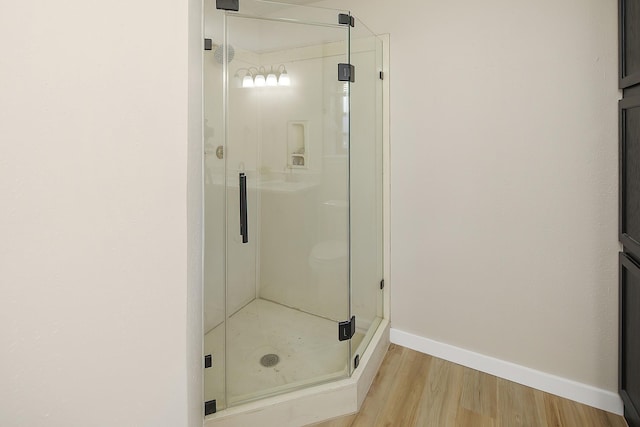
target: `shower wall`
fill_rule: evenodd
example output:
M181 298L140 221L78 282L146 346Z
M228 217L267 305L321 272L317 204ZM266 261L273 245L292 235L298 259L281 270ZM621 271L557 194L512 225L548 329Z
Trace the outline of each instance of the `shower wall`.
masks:
M289 187L294 191L262 191L262 217L266 232L261 235L259 290L260 297L324 317L340 320L347 311L347 300L335 298L336 292L346 292L346 263L342 281L338 280L329 287L320 288L310 264L309 258L313 248L326 233L328 219L322 205L327 200L338 200L345 204L347 200L347 161L346 148L342 146L342 135L347 131L342 121L343 97L343 85L336 81L336 59L326 53L332 49L344 56L344 43L313 46L264 54L261 58L264 64L285 64L293 85L283 91L273 90L275 97L262 99L275 104L262 106L265 112L263 149L263 171L266 176L281 173L285 188ZM290 150L288 146L288 131L291 121L303 123L306 128L307 141L305 145L305 168L288 168L287 163ZM336 227L343 229L344 243L346 248L347 218L345 209L343 217L338 214Z

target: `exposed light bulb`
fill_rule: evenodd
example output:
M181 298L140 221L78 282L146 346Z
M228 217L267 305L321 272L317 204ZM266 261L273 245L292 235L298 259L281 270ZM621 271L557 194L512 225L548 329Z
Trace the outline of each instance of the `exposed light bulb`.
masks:
M250 74L248 74L243 78L242 85L243 88L247 88L254 87L254 82Z
M272 72L271 72L267 75L266 80L266 86L276 86L278 85L278 81L276 75Z
M261 74L257 74L259 75L256 75L254 81L254 85L257 87L262 87L266 86L266 83L265 76Z
M278 81L278 85L281 86L290 86L291 82L290 83L290 78L285 69L280 75Z

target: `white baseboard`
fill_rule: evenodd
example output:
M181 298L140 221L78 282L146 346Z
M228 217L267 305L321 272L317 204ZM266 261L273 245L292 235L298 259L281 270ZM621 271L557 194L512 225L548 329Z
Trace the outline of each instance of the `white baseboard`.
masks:
M443 343L392 328L390 332L391 342L427 354L527 386L619 415L623 415L623 405L620 396L616 393L543 372Z

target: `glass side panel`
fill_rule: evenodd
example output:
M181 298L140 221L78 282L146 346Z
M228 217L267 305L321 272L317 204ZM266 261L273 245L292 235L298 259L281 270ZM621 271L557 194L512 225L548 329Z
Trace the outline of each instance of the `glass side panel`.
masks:
M361 21L357 20L351 31L351 63L356 67L355 82L351 84L350 181L351 189L350 193L351 205L350 215L351 233L351 304L352 314L356 316L357 331L352 344L352 361L356 355L362 356L383 316L380 283L383 277L383 246L382 153L382 81L379 74L382 69L382 42Z
M203 52L204 127L203 132L204 154L204 309L203 317L204 327L204 355L212 355L212 367L204 369L204 401L216 400L217 410L226 408L225 393L225 356L224 352L225 328L225 218L225 194L224 127L223 78L224 72L222 62L221 48L223 41L223 14L215 14L215 2L207 1L205 5L205 15L207 22L205 29L205 37L213 40L215 44L212 50Z
M346 377L349 373L349 341L338 341L338 322L349 318L348 267L348 148L348 94L343 83L337 81L337 63L347 62L347 28L339 25L310 25L291 20L255 18L229 13L226 17L227 52L235 52L227 67L226 184L227 245L226 258L227 289L226 332L226 402L229 406L319 383ZM240 234L243 205L246 209L245 240ZM246 191L242 190L241 175L246 178Z

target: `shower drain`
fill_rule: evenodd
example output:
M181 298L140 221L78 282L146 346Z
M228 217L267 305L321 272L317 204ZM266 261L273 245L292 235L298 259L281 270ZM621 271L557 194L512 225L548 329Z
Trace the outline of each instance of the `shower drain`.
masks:
M263 356L262 356L260 360L261 365L265 367L271 367L276 365L279 361L279 356L275 354L267 354Z

